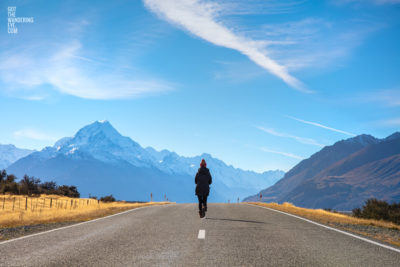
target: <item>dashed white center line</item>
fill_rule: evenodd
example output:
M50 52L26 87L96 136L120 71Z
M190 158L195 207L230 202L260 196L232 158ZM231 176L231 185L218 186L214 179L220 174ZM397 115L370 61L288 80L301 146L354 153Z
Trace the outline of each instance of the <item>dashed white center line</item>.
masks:
M205 230L199 230L198 237L198 239L205 239Z

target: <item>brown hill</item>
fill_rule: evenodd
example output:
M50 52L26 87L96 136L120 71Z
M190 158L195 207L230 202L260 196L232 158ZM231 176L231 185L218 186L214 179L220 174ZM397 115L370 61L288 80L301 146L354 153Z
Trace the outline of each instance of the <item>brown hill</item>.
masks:
M326 147L306 160L301 162L291 170L275 185L261 192L265 201L290 202L298 206L313 208L331 208L341 210L350 210L355 207L360 207L366 199L373 197L391 202L400 200L400 133L396 133L386 138L379 140L367 135L363 135L338 142L332 146ZM245 200L255 200L257 195L256 195Z

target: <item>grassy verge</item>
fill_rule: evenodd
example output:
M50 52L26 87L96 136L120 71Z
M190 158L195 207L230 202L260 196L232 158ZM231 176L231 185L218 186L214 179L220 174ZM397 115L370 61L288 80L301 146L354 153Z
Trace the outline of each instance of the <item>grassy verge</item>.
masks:
M0 196L0 228L24 226L31 225L64 222L78 222L85 221L113 214L130 209L147 206L168 204L168 202L129 203L125 202L113 202L107 203L91 199L72 198L66 197L43 195L39 197L31 197L7 195L5 196Z
M373 238L393 245L400 246L400 225L380 220L362 219L343 214L331 212L320 209L309 209L297 207L290 203L276 204L278 203L271 203L249 202L251 204L267 207L303 217L311 220L348 231Z

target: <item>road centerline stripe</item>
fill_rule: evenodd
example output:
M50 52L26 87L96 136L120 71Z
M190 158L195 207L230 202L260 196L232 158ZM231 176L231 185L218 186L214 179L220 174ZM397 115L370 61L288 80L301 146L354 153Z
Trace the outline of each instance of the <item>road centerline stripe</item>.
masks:
M199 239L205 239L205 230L201 229L200 231L199 229L198 238Z

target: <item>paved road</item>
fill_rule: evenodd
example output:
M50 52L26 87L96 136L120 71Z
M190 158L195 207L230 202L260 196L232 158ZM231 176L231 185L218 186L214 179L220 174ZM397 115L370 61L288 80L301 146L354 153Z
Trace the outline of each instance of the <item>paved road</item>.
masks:
M115 216L60 230L5 243L0 243L0 266L208 266L400 266L400 253L365 242L283 214L244 204L209 204L209 211L206 218L202 219L197 216L195 203L163 206L156 206L139 209ZM198 239L199 230L205 230L205 239Z

